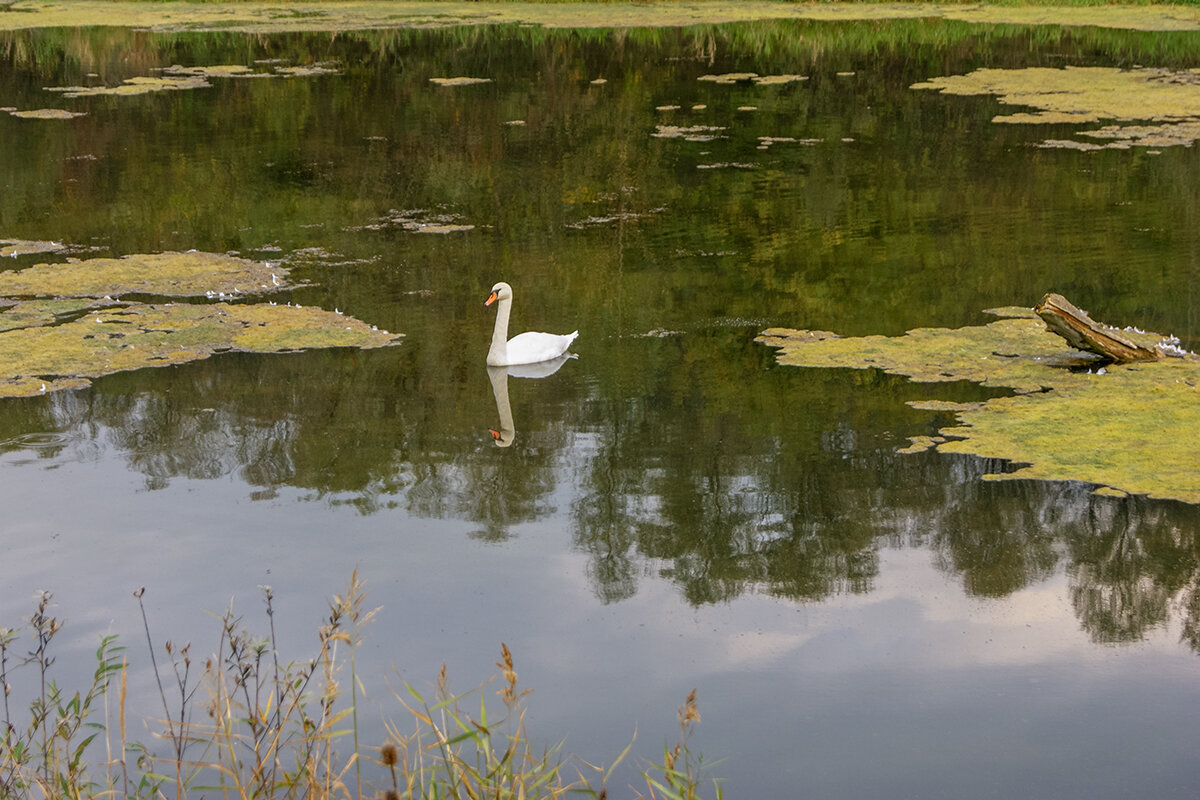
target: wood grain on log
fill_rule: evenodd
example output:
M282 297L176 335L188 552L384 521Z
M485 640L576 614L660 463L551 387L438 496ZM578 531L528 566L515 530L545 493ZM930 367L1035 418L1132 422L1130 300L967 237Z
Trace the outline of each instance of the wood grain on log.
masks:
M1098 354L1119 362L1160 359L1163 354L1156 349L1141 345L1112 327L1096 322L1061 295L1054 293L1047 293L1033 310L1045 323L1048 329L1062 337L1074 348Z

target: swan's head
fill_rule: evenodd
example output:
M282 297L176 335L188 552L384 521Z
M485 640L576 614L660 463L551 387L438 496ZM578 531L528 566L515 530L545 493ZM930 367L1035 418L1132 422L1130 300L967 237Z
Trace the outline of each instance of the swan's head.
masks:
M484 304L489 306L494 302L498 300L509 300L513 297L511 288L506 282L498 282L493 286L491 292Z

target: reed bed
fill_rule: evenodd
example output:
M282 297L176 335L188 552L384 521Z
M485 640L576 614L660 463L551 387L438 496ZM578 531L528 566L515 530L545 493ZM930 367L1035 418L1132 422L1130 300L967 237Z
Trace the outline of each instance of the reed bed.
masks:
M562 752L562 746L539 747L525 728L527 690L519 687L512 654L503 642L495 676L465 693L451 692L444 664L428 699L406 682L391 694L411 728L384 721L385 742L366 744L359 741L359 681L354 662L365 628L380 609L368 609L366 587L354 572L344 592L333 597L318 630L318 650L305 661L283 661L276 645L272 589L262 587L268 630L264 637L250 633L230 606L221 618L217 648L209 656L195 657L190 644L155 643L140 589L134 595L140 606L162 717L151 721L154 738L150 744L129 740L126 714L129 670L127 653L114 635L101 638L90 686L71 692L55 683L53 646L64 622L51 615L52 595L42 592L24 631L0 627L0 685L4 686L0 741L0 798L121 798L127 800L208 797L248 800L401 798L418 800L548 800L573 795L607 799L613 770L631 753L633 741L606 767ZM705 779L703 760L687 744L699 717L694 689L678 709L679 740L664 748L662 761L639 769L644 786L630 786L619 794L642 800L699 799L708 788L717 799L723 795L719 781ZM21 689L31 699L19 715L10 703L12 678L27 678ZM491 684L499 701L489 700Z

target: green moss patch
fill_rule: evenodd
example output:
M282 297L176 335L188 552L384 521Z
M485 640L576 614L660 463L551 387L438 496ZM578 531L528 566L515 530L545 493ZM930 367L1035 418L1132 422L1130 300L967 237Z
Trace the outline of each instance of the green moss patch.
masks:
M725 73L723 74L707 74L699 77L698 80L727 85L742 83L751 83L757 85L779 85L808 80L807 76L792 74L787 74L760 76L755 73Z
M1098 359L1070 349L1039 320L1023 316L960 329L918 329L897 337L877 336L842 338L828 332L768 329L757 340L777 348L779 364L808 367L876 368L920 382L968 380L990 387L1012 389L1016 394L970 404L912 403L915 407L956 414L957 424L939 430L939 436L916 440L902 452L930 449L1002 459L1021 465L1016 471L989 476L996 479L1027 478L1086 481L1128 493L1200 504L1200 444L1193 433L1200 429L1200 360L1193 356L1102 367Z
M22 328L36 327L54 324L70 316L77 316L98 305L105 305L90 299L68 298L66 299L42 299L23 301L0 301L0 332Z
M48 91L59 93L65 98L75 98L106 95L121 96L138 95L161 91L177 91L208 87L212 85L202 76L197 75L183 76L168 76L159 77L143 76L132 77L115 86L81 86L43 87Z
M15 272L0 273L0 296L109 297L131 294L171 297L216 297L260 294L290 287L288 283L288 269L277 263L259 262L227 255L194 252L132 255L121 258L105 258L50 264L40 264Z
M965 75L940 77L912 85L913 89L929 89L957 95L995 95L1006 105L1030 107L1037 110L996 116L992 122L1014 124L1084 124L1104 121L1154 123L1131 126L1110 124L1097 129L1081 131L1080 135L1109 141L1103 144L1080 142L1076 140L1046 140L1042 146L1079 149L1126 148L1134 145L1160 147L1174 145L1189 145L1200 138L1200 70L1124 69L1101 67L1069 67L1062 69L1040 67L1014 70L980 69Z
M185 363L229 351L266 353L328 347L378 347L392 343L397 337L337 312L283 305L182 304L132 304L92 311L66 324L9 330L0 335L0 397L27 396L60 389L84 387L92 378L128 370Z
M481 84L493 82L491 78L483 78L459 76L461 77L433 77L428 80L433 83L439 86L450 87L464 86Z
M87 112L74 112L63 109L47 108L42 109L22 110L15 110L9 111L10 115L18 118L27 119L52 120L70 119L81 116L85 116Z
M17 256L50 252L67 252L74 249L61 242L8 239L0 239L0 257L16 258Z
M331 347L373 348L393 343L401 338L335 311L271 303L246 304L121 302L120 296L241 298L291 287L287 267L220 254L189 252L141 255L38 264L27 269L0 273L0 304L0 397L23 396L87 385L93 378L121 371L189 362L227 351L267 353ZM34 252L62 248L56 243L4 242L8 247L25 245Z

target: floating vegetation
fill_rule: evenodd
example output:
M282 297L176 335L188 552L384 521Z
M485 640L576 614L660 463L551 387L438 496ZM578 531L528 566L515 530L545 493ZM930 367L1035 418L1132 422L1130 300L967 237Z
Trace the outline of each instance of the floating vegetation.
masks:
M50 120L71 119L76 117L85 116L87 112L74 112L63 109L47 108L27 110L10 110L8 113L12 116L24 119L35 119Z
M446 78L442 77L433 77L428 80L437 85L451 87L481 84L493 82L491 78L459 77Z
M198 66L185 67L178 65L174 65L159 70L165 74L178 76L207 77L224 77L269 76L267 72L257 73L250 67L243 65L232 65Z
M809 80L808 76L792 74L784 74L780 75L771 75L759 77L753 80L756 85L779 85Z
M283 266L225 255L192 251L184 253L166 253L95 259L53 264L39 264L20 271L0 273L0 296L101 297L133 294L166 297L230 296L259 294L291 287L287 282L288 270Z
M418 233L435 234L446 234L473 230L476 226L469 224L454 224L429 222L418 224L413 230Z
M178 91L212 87L210 78L251 78L296 77L325 74L335 74L339 71L330 61L317 64L301 66L273 66L272 71L256 71L245 65L182 66L177 65L156 69L160 76L137 76L126 79L119 85L44 87L46 91L56 92L67 98L112 95L121 96L138 95L161 91Z
M656 125L656 131L650 135L654 138L681 138L687 141L700 142L711 141L718 138L725 138L718 133L727 129L722 126L710 126L704 125L686 126Z
M843 339L830 332L768 329L757 340L778 348L779 364L810 367L874 368L922 382L969 380L989 387L1014 390L1016 394L972 404L911 403L914 407L956 414L958 424L938 431L941 438L913 441L904 453L928 448L1006 460L1022 466L1014 472L987 476L994 479L1076 480L1099 484L1128 493L1200 504L1200 473L1195 467L1200 451L1194 438L1180 432L1200 430L1200 360L1192 356L1123 365L1110 364L1070 349L1031 313L1002 311L1023 316L960 329L917 329L897 337L873 336Z
M619 222L633 221L648 216L664 212L666 208L656 208L643 212L619 212L603 216L590 216L582 220L572 223L566 223L564 227L575 229L582 229Z
M341 70L332 62L321 62L316 64L279 67L275 68L275 73L287 77L306 77L339 74Z
M77 316L94 307L112 307L116 301L98 301L91 298L44 299L21 301L0 301L0 332L24 328L48 325L63 321L70 316Z
M140 368L185 363L228 351L267 353L326 347L379 347L395 341L395 335L373 329L364 322L322 309L262 304L249 305L172 303L161 305L135 303L91 312L74 321L55 326L11 329L0 336L0 396L27 396L63 388L79 388L99 376Z
M109 95L124 96L137 95L160 91L179 91L210 87L210 83L201 76L171 76L161 77L135 76L116 86L98 86L86 87L82 86L44 87L46 91L61 93L63 97L70 98Z
M433 233L442 234L469 231L475 229L475 225L461 222L461 215L449 213L435 214L426 210L399 210L391 209L387 215L365 225L346 228L351 231L372 230L383 230L388 228L397 227L416 233Z
M803 138L787 137L765 136L758 137L759 144L757 149L767 149L772 145L778 143L794 143L809 146L821 143L823 140L819 138Z
M739 83L747 83L760 76L755 73L744 72L740 73L706 74L699 77L698 81L704 81L727 85Z
M60 389L85 387L92 379L121 371L189 362L227 351L267 353L326 347L377 347L392 343L400 337L334 311L288 305L264 304L123 302L112 298L131 295L237 298L295 286L287 282L288 270L281 265L195 251L69 261L57 264L39 264L23 270L0 273L0 296L31 299L0 300L0 397L27 396ZM40 246L35 252L61 248Z
M6 257L15 258L22 255L52 252L65 252L75 249L63 243L52 241L39 241L8 239L0 239L0 257Z
M715 169L733 168L740 169L754 169L758 166L750 163L736 162L715 162L717 163L697 164L695 168L704 170Z
M698 80L727 85L742 83L752 83L756 85L779 85L808 80L808 76L792 74L787 74L760 76L755 73L743 72L743 73L707 74L699 77Z
M1097 130L1079 131L1081 136L1111 140L1104 144L1054 139L1045 140L1040 146L1087 150L1109 148L1126 149L1132 146L1187 146L1200 139L1200 69L1178 70L1139 68L1126 70L1106 67L1068 67L1061 69L1038 67L1016 70L980 69L965 75L940 77L912 85L913 89L931 89L958 95L995 95L1005 105L1026 106L1039 110L995 116L992 122L1015 124L1085 124L1105 120L1158 123L1150 125L1107 125Z

